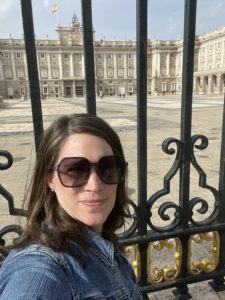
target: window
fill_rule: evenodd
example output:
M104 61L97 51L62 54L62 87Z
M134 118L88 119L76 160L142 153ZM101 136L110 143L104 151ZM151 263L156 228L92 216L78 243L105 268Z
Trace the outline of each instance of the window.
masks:
M64 58L67 59L69 58L69 55L68 54L64 54Z
M45 58L45 53L40 53L40 58L43 59Z
M82 56L80 55L82 54L75 54L74 58L75 60L75 62L80 63L81 63Z
M108 54L107 57L108 59L112 59L112 54Z
M47 78L48 76L48 72L46 68L42 68L41 71L41 78Z
M44 87L43 88L43 94L47 95L48 93L48 87L46 86Z
M59 78L59 70L57 69L52 69L52 77L55 78Z
M21 58L21 53L16 53L16 58L19 59Z
M83 94L83 86L76 86L76 95L77 97L82 96L83 96L84 92Z
M63 72L63 76L66 77L70 77L70 67L68 66L64 66Z
M170 74L171 76L175 76L175 68L176 67L172 66L170 68Z
M118 76L119 78L123 78L124 76L124 71L121 67L121 69L118 69Z
M176 83L171 83L171 91L174 92L176 91Z
M113 61L109 60L111 61L107 61L107 65L110 67L113 67Z
M122 55L120 54L118 54L118 58L121 59L122 57Z
M67 96L71 96L72 95L72 91L70 86L66 86L65 89L65 95Z
M98 69L97 74L98 77L103 77L104 75L103 69Z
M114 74L113 69L111 68L109 68L107 72L108 79L109 78L113 78Z
M97 56L98 59L101 59L102 57L101 53L100 55L99 53Z
M128 91L129 93L133 93L134 89L133 85L129 85L128 87Z
M12 70L10 69L6 69L5 72L5 78L8 79L12 79Z
M132 59L132 54L128 54L128 59Z
M52 59L56 59L56 54L54 52L52 55Z
M24 78L24 73L23 69L17 69L17 75L18 79L20 79Z
M9 57L9 53L5 53L5 58L8 59Z
M109 87L110 94L114 92L114 85L110 84Z
M167 83L162 83L162 91L165 92L167 91Z
M166 66L162 66L160 72L161 70L161 76L166 76Z
M133 69L128 69L128 77L133 77L134 75Z

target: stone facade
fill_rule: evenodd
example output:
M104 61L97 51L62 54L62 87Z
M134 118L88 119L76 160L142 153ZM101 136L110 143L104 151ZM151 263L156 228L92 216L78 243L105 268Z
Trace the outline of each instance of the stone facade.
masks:
M85 95L84 70L84 60L82 34L82 27L76 17L74 17L70 26L66 27L59 26L56 28L57 36L57 40L49 40L47 36L45 40L36 40L36 47L41 93L43 97L79 97ZM95 62L96 90L98 96L111 95L117 95L121 97L124 95L131 95L136 93L136 42L132 41L116 41L94 40ZM212 32L196 36L194 75L194 93L199 94L223 93L225 84L225 26ZM148 94L169 93L180 93L182 86L182 62L183 42L181 38L173 41L164 41L154 40L148 42L148 64L147 68L148 80ZM29 96L29 89L25 48L23 39L14 39L11 35L9 39L0 39L0 95L8 98Z

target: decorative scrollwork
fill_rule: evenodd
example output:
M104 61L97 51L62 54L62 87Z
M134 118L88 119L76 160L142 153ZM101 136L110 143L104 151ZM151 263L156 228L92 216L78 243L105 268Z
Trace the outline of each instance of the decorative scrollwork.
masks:
M147 256L147 265L148 279L149 283L153 284L160 283L164 281L174 280L175 279L179 276L181 268L182 252L182 248L181 243L179 238L174 238L176 239L163 240L157 241L157 245L156 242L150 242L148 247ZM151 271L151 255L153 247L156 251L161 251L166 248L167 249L171 249L175 246L176 247L175 253L174 256L174 266L165 266L162 268L155 268Z
M148 224L153 230L158 232L174 230L181 222L181 209L176 203L169 201L164 203L159 207L158 211L159 215L163 221L168 221L172 218L166 212L167 210L172 208L174 211L174 218L168 226L164 226L160 227L153 224L151 220L152 216L152 212L151 211L153 206L158 199L170 193L170 182L180 168L182 155L183 144L180 140L173 138L168 138L163 141L162 147L163 151L168 154L171 155L175 154L175 149L169 147L173 143L175 143L177 147L177 151L175 160L171 168L168 172L164 178L164 186L162 190L158 191L151 196L148 201L147 207L148 211Z
M0 246L4 246L6 244L6 240L3 237L8 234L15 233L18 235L18 238L14 238L13 241L13 243L20 237L23 231L22 227L17 225L9 225L7 226L6 226L0 230ZM1 249L0 250L0 265L5 258L8 254L8 251Z
M14 207L14 202L13 197L0 183L0 195L2 195L8 202L8 206L10 215L16 215L25 216L27 211L20 209ZM0 150L0 156L4 157L8 160L7 161L6 163L0 163L0 170L5 170L11 167L13 163L13 159L12 155L8 151Z
M189 239L188 250L188 270L189 274L196 275L197 275L201 273L206 272L206 273L211 272L216 269L217 266L219 261L219 248L220 242L219 233L215 231L213 232L201 233L193 235L191 235ZM192 246L194 241L197 244L201 244L204 242L212 242L212 244L211 259L207 258L203 258L199 260L192 261Z
M129 224L129 228L121 233L122 234L117 234L117 236L119 239L124 238L122 239L132 236L137 229L139 224L140 217L139 216L139 210L137 206L133 201L129 199L128 202L128 204L132 207L133 211L132 218L132 224ZM130 219L129 220L130 222Z
M5 170L11 167L13 163L13 158L11 154L12 153L8 153L10 152L4 150L0 150L0 156L5 157L7 159L7 163L0 163L0 170Z
M210 191L212 194L215 200L214 205L214 209L210 216L206 219L202 221L197 221L193 220L193 211L195 206L200 204L200 208L196 210L199 213L203 215L203 214L207 213L208 209L208 204L206 200L201 198L202 197L195 197L190 200L190 222L195 225L197 226L210 224L215 221L218 216L220 212L219 198L219 194L217 190L211 186L207 184L207 177L205 173L198 163L194 153L194 148L196 148L200 150L203 150L207 148L208 144L208 140L206 136L202 135L195 135L192 137L191 162L192 166L195 168L199 175L199 186ZM200 144L196 145L196 142L199 141L200 139Z
M131 263L133 267L135 275L138 281L140 278L140 254L139 249L137 245L131 245L123 247L123 252L124 254Z

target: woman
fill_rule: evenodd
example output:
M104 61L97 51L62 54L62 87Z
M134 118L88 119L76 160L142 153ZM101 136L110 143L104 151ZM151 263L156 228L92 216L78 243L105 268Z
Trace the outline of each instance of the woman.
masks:
M45 132L39 147L28 203L28 213L27 222L22 239L11 252L0 269L0 299L4 300L35 299L52 299L56 300L79 299L142 299L141 295L131 266L118 249L115 242L115 231L124 224L124 218L129 215L127 207L127 200L125 188L127 165L119 138L109 125L98 117L87 114L76 114L69 116L64 116L55 121Z

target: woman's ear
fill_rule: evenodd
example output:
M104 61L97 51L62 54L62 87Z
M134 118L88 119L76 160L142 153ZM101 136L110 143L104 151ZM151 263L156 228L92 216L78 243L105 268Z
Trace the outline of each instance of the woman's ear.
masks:
M47 179L48 185L52 192L53 191L55 190L54 180L54 176L52 174L48 174L48 178Z

